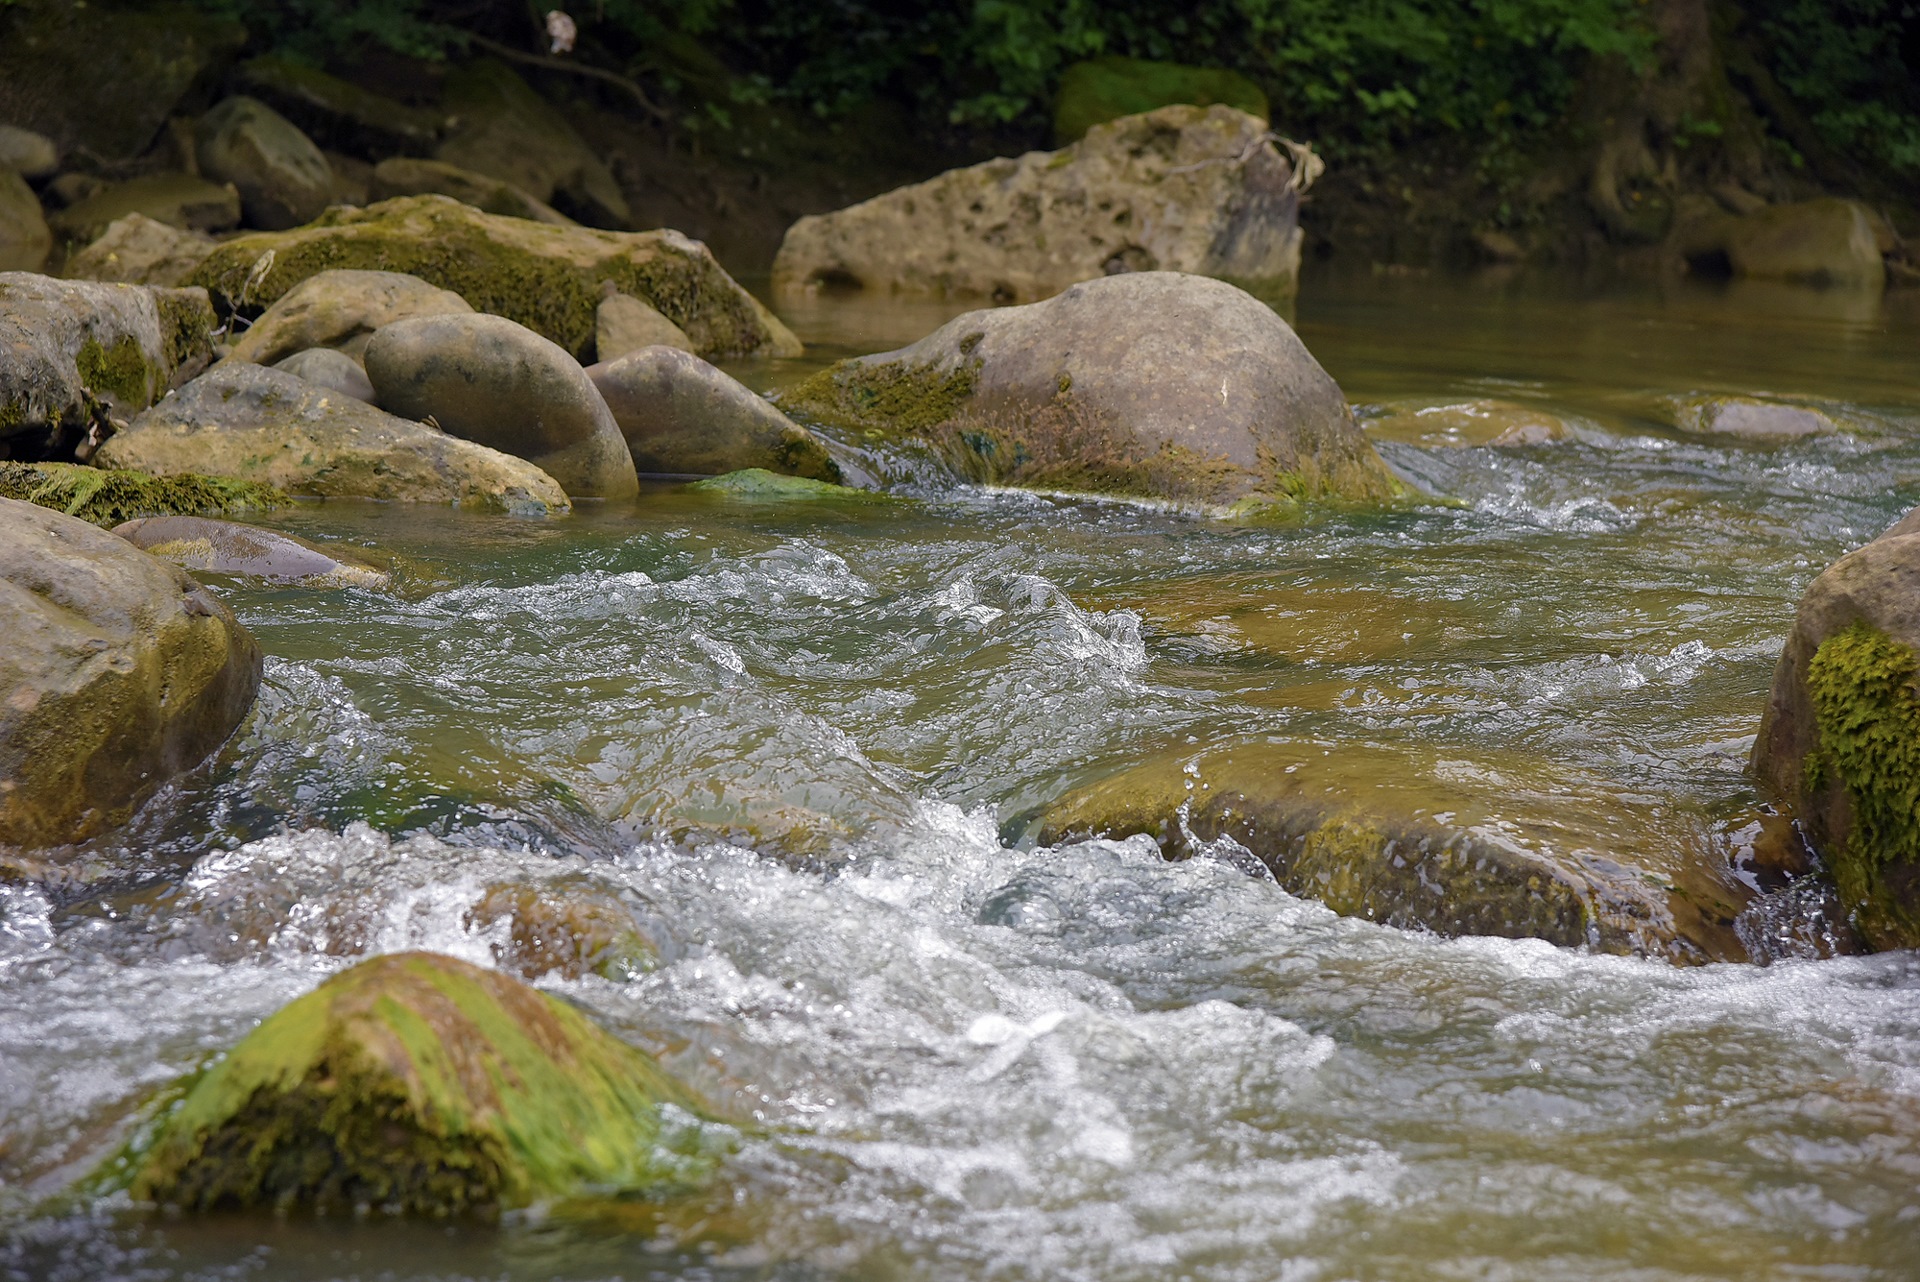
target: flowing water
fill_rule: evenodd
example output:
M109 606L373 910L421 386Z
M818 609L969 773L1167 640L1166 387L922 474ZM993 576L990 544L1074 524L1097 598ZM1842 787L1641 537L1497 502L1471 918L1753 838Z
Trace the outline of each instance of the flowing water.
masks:
M1795 599L1817 570L1920 500L1920 299L1758 290L1310 278L1293 319L1353 400L1370 408L1499 399L1557 415L1571 440L1518 450L1383 440L1393 466L1458 504L1235 527L1149 507L906 483L894 502L763 505L656 492L550 523L347 504L301 506L273 523L395 555L401 582L390 594L217 583L270 656L258 710L214 764L164 793L127 831L0 887L0 1276L9 1278L1622 1279L1920 1277L1920 956L1900 954L1689 966L1484 938L1448 940L1339 917L1222 857L1166 863L1147 839L1037 846L1034 819L1064 793L1151 755L1263 742L1376 795L1457 785L1495 826L1510 818L1659 876L1691 860L1761 891L1780 885L1743 762ZM661 1057L735 1116L722 1182L693 1201L556 1210L461 1226L305 1215L154 1218L113 1198L57 1197L167 1099L166 1089L279 1006L366 954L419 947L506 965L514 943L483 905L502 887L616 913L653 947L651 968L539 981ZM826 299L793 315L813 358L735 372L775 388L836 356L911 340L953 309ZM1722 441L1672 426L1688 396L1734 390L1823 407L1848 430L1778 446Z

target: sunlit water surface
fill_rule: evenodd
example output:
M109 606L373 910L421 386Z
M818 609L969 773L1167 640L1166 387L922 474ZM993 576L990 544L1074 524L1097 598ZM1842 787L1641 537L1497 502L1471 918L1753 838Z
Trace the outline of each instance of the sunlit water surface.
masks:
M162 796L126 834L69 856L41 882L0 883L0 1276L25 1278L1604 1279L1920 1277L1920 958L1898 955L1687 968L1498 939L1441 940L1338 917L1220 859L1166 864L1146 840L1035 847L1031 819L1065 792L1153 752L1266 739L1473 780L1645 867L1737 855L1758 803L1741 769L1793 602L1817 570L1920 500L1920 302L1807 292L1311 279L1293 317L1310 346L1362 406L1499 397L1567 418L1571 443L1518 450L1382 447L1402 474L1463 504L1238 528L1136 506L909 485L896 503L771 508L657 492L550 524L348 504L300 507L274 523L401 556L394 594L219 585L270 655L259 709L215 764ZM660 961L636 978L541 981L664 1059L745 1122L719 1186L695 1202L527 1215L490 1227L283 1216L154 1219L115 1200L49 1199L124 1138L174 1081L322 978L369 953L426 947L494 965L502 939L469 911L499 885L572 888L621 904ZM792 313L814 359L734 371L776 389L833 357L917 338L954 309L825 300ZM1850 430L1785 446L1730 445L1673 428L1676 401L1732 390L1820 405Z

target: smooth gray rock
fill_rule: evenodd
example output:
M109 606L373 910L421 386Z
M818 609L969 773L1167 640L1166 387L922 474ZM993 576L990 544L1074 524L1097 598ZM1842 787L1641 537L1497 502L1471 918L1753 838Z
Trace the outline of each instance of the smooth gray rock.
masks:
M817 436L791 421L770 403L715 367L688 352L654 345L588 368L586 372L603 397L628 445L636 468L642 473L713 476L753 468L836 483L843 477Z
M683 330L644 301L623 293L612 292L596 308L595 360L603 364L645 347L664 346L694 353L696 347Z
M1779 442L1835 433L1841 430L1839 424L1823 412L1809 408L1742 397L1712 397L1683 406L1678 416L1681 427L1692 431L1758 442Z
M0 619L7 621L0 653L0 807L0 845L39 846L83 840L123 821L167 779L200 763L227 739L253 702L262 673L262 652L225 605L178 569L77 518L20 501L0 499Z
M114 419L126 420L207 366L215 317L204 290L59 280L29 273L0 273L0 442L11 441L29 447L15 457L66 457L92 433L97 437L111 431Z
M229 359L142 414L101 448L95 463L165 475L196 473L259 482L296 494L444 504L525 515L560 514L570 509L567 497L555 480L528 462L382 410L282 371Z
M319 587L358 587L381 590L390 586L391 576L344 553L337 553L293 536L227 521L195 516L176 515L133 519L117 526L111 531L141 550L186 569Z
M259 100L242 95L224 99L200 120L194 137L201 171L216 182L231 182L239 192L247 222L258 228L280 230L308 223L326 208L332 197L333 175L323 153L300 129Z
M0 124L0 169L11 169L26 179L39 179L49 177L57 171L59 164L59 149L52 139L30 130L7 124Z
M461 295L402 272L336 269L316 273L293 287L257 318L234 343L230 354L236 359L269 365L297 352L320 347L336 348L359 360L372 333L387 325L414 317L470 313L474 310Z
M431 418L449 433L528 459L551 474L572 497L629 498L639 491L634 465L623 435L593 382L564 349L521 325L499 316L474 314L423 317L396 322L377 331L365 349L365 367L382 408L412 418Z
M1220 508L1289 503L1301 498L1387 499L1403 490L1356 425L1340 388L1273 309L1227 282L1177 272L1138 272L1083 282L1042 303L965 313L906 349L840 362L782 396L782 408L846 427L929 441L968 479L1040 489L1140 495Z
M273 368L285 371L316 385L328 388L369 404L375 403L375 395L370 381L361 366L349 356L331 348L312 348L275 362Z

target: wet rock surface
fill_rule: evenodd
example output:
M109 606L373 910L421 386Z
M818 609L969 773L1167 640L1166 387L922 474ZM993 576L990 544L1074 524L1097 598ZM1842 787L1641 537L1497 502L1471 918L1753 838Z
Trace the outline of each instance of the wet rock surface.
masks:
M317 273L338 268L406 272L458 294L477 310L513 319L557 343L578 360L592 356L597 310L608 286L644 299L688 334L701 355L798 355L799 340L722 269L705 247L673 231L625 233L553 226L481 212L446 197L422 196L391 199L362 210L334 209L305 229L243 236L222 244L194 277L226 305L248 313L265 308Z
M783 409L858 430L931 440L968 479L1040 489L1136 495L1212 506L1289 504L1299 498L1385 499L1401 489L1359 430L1339 388L1274 310L1230 284L1191 275L1153 271L1084 282L1041 304L966 313L906 349L840 362L781 397Z
M317 587L356 587L378 590L391 586L389 575L343 552L330 550L290 535L220 520L184 515L140 518L115 526L111 532L143 551L193 572L209 572Z
M772 270L775 292L851 286L909 294L976 296L1004 304L1041 300L1076 282L1122 272L1157 270L1188 272L1233 280L1264 292L1292 292L1299 268L1300 234L1296 220L1300 192L1314 176L1268 141L1265 121L1229 107L1174 106L1096 126L1080 142L1055 153L1036 152L959 169L839 211L801 218L786 234Z
M0 844L39 846L77 841L117 825L171 776L197 765L222 744L251 706L261 678L262 653L225 605L183 573L85 522L29 503L0 498L0 614L7 618L7 643L0 658L0 781Z
M298 352L316 348L338 348L358 361L373 332L386 325L414 317L471 313L473 309L462 296L402 272L336 269L310 275L282 295L242 332L230 351L234 359L270 365Z
M1714 397L1682 405L1677 415L1678 424L1685 430L1766 444L1837 433L1843 429L1830 415L1814 408L1743 397Z
M1832 564L1806 589L1778 663L1752 755L1753 772L1765 788L1789 803L1829 869L1858 930L1876 948L1920 947L1920 723L1920 522L1912 512L1881 537Z
M620 429L592 380L563 349L523 326L499 316L453 315L409 319L385 326L367 343L366 369L381 407L410 418L432 418L447 432L527 459L550 475L573 497L629 498L638 492L635 466Z
M125 467L164 476L204 473L267 484L296 495L367 498L453 505L478 510L543 515L568 511L567 496L555 480L530 463L379 409L276 369L228 360L141 415L104 445L95 459L104 466Z
M1388 405L1364 416L1362 423L1368 438L1401 442L1429 448L1466 448L1475 447L1518 448L1561 443L1573 437L1566 420L1545 410L1508 401L1483 399L1424 406Z
M837 483L843 476L821 440L739 382L689 352L656 345L592 366L585 371L607 404L631 452L634 467L642 473L716 475L752 468Z
M673 1152L666 1107L695 1120L702 1104L649 1057L598 1028L580 1010L500 974L442 955L413 952L374 958L344 972L275 1013L195 1084L126 1178L134 1197L197 1210L280 1206L345 1211L364 1205L419 1215L490 1215L538 1201L595 1193L662 1191L697 1184L712 1175L712 1157Z

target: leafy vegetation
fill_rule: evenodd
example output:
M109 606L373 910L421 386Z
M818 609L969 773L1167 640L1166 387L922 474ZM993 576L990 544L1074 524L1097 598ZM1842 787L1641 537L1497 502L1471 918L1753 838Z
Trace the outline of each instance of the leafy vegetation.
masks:
M1920 58L1920 0L1760 0L1754 7L1779 81L1808 112L1812 123L1828 143L1841 151L1908 175L1920 173L1920 89L1912 70Z

